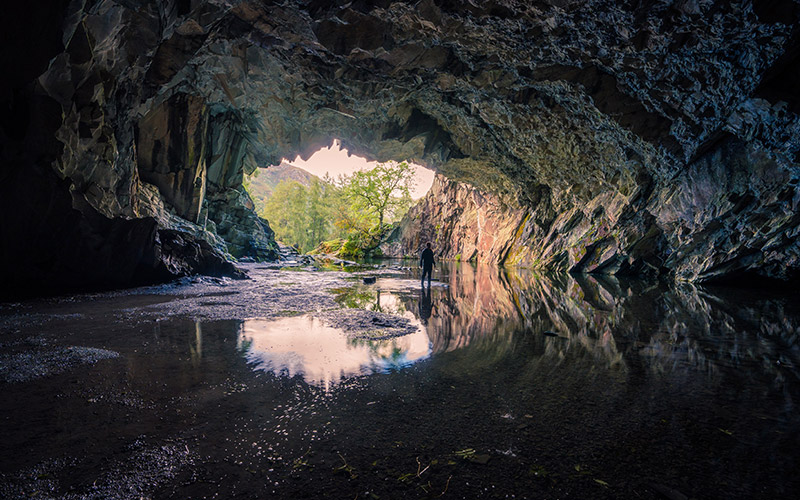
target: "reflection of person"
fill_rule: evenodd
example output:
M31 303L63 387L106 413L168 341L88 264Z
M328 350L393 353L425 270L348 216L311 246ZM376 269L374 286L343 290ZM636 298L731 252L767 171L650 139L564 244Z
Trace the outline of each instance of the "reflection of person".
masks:
M426 275L428 279L428 286L430 289L432 270L434 263L434 256L433 252L431 248L431 244L429 241L426 245L426 249L422 252L420 260L420 266L422 269L421 283L424 288L424 283Z
M427 325L428 320L431 316L432 312L431 291L430 287L426 288L423 286L421 290L421 293L419 305L419 314L421 322L425 325Z

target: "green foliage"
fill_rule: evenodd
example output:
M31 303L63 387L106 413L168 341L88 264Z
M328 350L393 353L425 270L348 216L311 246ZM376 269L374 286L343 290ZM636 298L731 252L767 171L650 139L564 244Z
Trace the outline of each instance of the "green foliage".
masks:
M290 245L300 248L308 244L307 229L309 222L306 214L307 194L306 187L295 181L286 181L280 183L276 188L275 192L271 198L267 200L260 215L268 218L270 225L275 232L279 239Z
M321 242L316 248L309 252L311 254L337 254L340 250L346 241L345 239L338 238L336 239Z
M354 234L345 241L337 255L338 255L344 258L355 259L359 259L364 257L364 247L367 245L363 242L363 238L358 234Z
M354 259L374 255L378 245L393 223L400 220L412 204L409 190L413 183L413 170L406 162L381 164L371 170L355 172L351 177L343 176L335 181L329 177L323 179L313 178L307 187L296 181L283 181L276 186L271 197L266 200L259 214L268 220L278 239L304 252L323 253L333 253L342 258Z
M407 162L400 163L392 163L378 164L374 169L357 171L348 180L344 187L346 195L354 209L364 211L376 217L378 226L382 228L386 219L396 219L398 214L405 214L412 203L409 190L413 183L413 170Z
M356 287L348 287L330 290L337 295L334 299L341 307L370 310L377 310L376 301L377 303L376 293L371 289L366 290Z

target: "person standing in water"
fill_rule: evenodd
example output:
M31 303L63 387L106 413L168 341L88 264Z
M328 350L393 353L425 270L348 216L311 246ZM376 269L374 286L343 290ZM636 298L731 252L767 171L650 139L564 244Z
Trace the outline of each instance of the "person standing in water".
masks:
M434 263L434 256L433 252L431 248L431 243L427 242L425 250L424 249L421 255L420 262L420 266L422 269L421 285L424 287L424 283L426 275L428 279L428 289L431 285L431 280L432 270Z

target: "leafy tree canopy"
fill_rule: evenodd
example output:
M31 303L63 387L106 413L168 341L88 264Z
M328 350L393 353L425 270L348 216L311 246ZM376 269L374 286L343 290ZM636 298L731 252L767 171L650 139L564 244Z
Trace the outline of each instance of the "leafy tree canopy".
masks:
M322 179L314 178L307 187L296 181L284 181L277 185L271 197L265 200L259 214L268 220L278 239L297 248L303 252L309 252L324 242L319 251L335 251L340 256L349 258L366 256L374 251L392 224L400 220L413 203L408 190L413 187L413 168L405 162L380 164L371 170L356 171L352 176L340 176L336 181L327 176ZM245 182L246 188L251 184Z

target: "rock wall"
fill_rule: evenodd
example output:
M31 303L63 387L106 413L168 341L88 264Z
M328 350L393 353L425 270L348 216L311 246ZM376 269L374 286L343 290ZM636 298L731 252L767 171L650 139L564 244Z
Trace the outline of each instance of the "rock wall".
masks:
M231 263L231 255L269 259L277 257L277 248L267 223L257 218L245 193L213 202L218 212L239 214L227 223L240 226L244 234L231 244L214 232L214 222L208 223L207 164L216 159L210 146L219 128L209 131L210 107L203 95L180 89L155 97L181 63L176 62L200 47L192 24L172 25L179 14L177 3L164 2L141 6L101 3L51 1L41 5L15 4L5 11L9 26L17 19L28 21L26 30L12 30L2 50L3 67L14 77L3 80L0 92L2 104L0 209L4 215L0 222L3 298L145 284L196 273L244 277ZM241 178L243 168L234 164L232 176Z
M797 187L800 174L796 168L782 164L759 149L736 140L728 140L709 153L693 162L668 182L642 182L629 192L607 191L579 205L555 214L546 199L536 207L522 207L516 202L437 176L431 190L407 215L382 247L385 254L397 257L416 256L427 241L432 242L440 258L455 260L473 260L519 266L605 274L666 275L685 281L751 283L754 278L788 281L798 280L800 267L800 216L797 209L800 197Z
M274 235L267 221L258 217L255 212L255 206L243 186L243 172L250 174L258 167L249 146L256 141L258 122L252 114L245 115L237 110L217 107L211 111L210 121L208 161L207 218L206 227L223 238L227 243L229 252L237 258L247 256L262 260L275 260L279 257L278 247L274 239Z
M430 192L413 206L381 247L385 256L419 258L420 250L430 241L439 259L505 263L510 246L519 240L518 229L528 213L516 204L512 205L503 201L499 196L481 191L467 184L451 181L441 175L436 175Z
M166 202L175 209L175 214L191 222L198 222L205 195L206 173L206 154L205 150L208 118L203 100L197 97L185 94L176 94L147 113L138 124L137 156L137 170L141 181L155 185Z
M796 0L650 0L621 2L606 0L471 1L283 2L203 0L158 2L53 0L7 5L1 67L10 75L0 83L2 194L44 200L52 188L80 214L70 228L100 256L116 247L113 238L88 222L97 214L106 221L155 219L159 230L177 231L220 257L250 255L263 260L277 255L267 223L256 218L241 187L241 174L300 154L305 157L337 137L352 152L380 160L413 160L480 191L474 195L453 194L453 203L497 199L511 219L480 226L478 241L465 225L445 234L461 254L511 263L601 272L668 272L681 279L716 279L745 272L791 280L798 273L793 231L800 141L800 100L797 93L800 38L800 8ZM47 207L32 208L29 224L18 224L15 206L6 206L3 242L31 242L33 250L5 243L4 266L13 267L21 259L46 278L79 276L83 258L54 266L28 255L55 253L58 237L40 237L55 219ZM131 241L143 256L151 247ZM34 181L37 176L55 177L42 185Z

